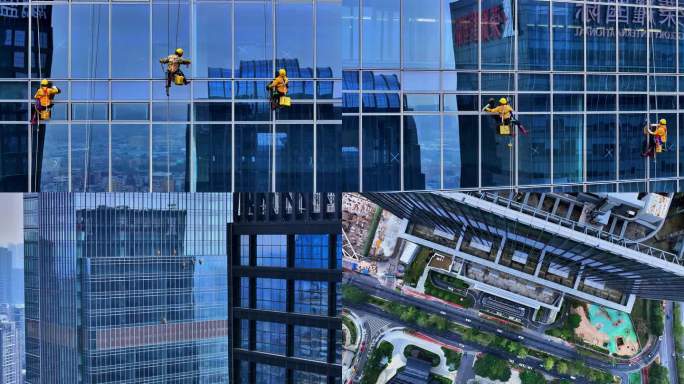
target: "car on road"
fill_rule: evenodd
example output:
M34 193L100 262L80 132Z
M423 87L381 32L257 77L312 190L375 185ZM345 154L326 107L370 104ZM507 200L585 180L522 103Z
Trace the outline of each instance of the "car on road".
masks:
M444 316L445 314L446 316L446 312L444 311L440 311L440 314Z
M500 329L496 329L496 332L501 334L502 333L504 332Z
M471 322L471 320L467 318L464 320L469 323Z
M366 345L365 342L363 342L360 347L360 352L365 352Z
M523 340L524 338L524 336L518 335L518 337L517 335L518 339Z
M662 341L663 339L663 335L660 335L658 338L659 341Z

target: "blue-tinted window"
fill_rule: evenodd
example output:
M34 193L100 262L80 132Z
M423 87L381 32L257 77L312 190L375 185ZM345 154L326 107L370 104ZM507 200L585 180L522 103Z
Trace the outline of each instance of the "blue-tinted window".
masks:
M256 351L265 352L275 354L285 355L286 351L286 324L261 321L256 321Z
M400 190L400 116L363 116L363 190L367 191L388 190Z
M304 268L329 268L329 235L295 235L295 267Z
M344 12L339 0L320 0L315 3L316 7L316 52L317 54L316 61L318 68L330 68L332 71L328 74L319 69L318 77L340 77L341 73L343 52L341 49L342 45L347 39L347 35L348 31L342 32L346 35L339 33L350 23L342 18ZM358 16L355 20L357 26L358 24ZM358 44L358 36L355 43Z
M187 125L178 125L157 124L152 126L152 192L182 192L186 190L187 175L186 174L188 165L186 149L187 137L190 127Z
M412 69L425 69L438 68L440 64L440 38L426 39L426 36L439 36L440 32L440 0L403 0L403 63L404 67Z
M587 159L587 181L601 181L614 180L616 177L616 161L617 155L616 151L617 147L616 136L616 115L603 115L589 114L586 121L587 137L586 153Z
M309 281L297 280L295 282L294 311L300 313L304 313L322 315L328 315L328 282L322 281Z
M109 126L102 124L73 124L71 127L71 163L72 191L79 192L101 192L109 190Z
M519 20L518 24L520 27L518 43L518 67L522 70L548 70L550 66L550 41L549 18L549 2L533 0L519 0L518 4Z
M276 187L278 191L311 191L313 187L313 125L298 124L296 125L278 125L276 129Z
M365 0L362 10L362 29L363 33L362 40L362 47L363 62L365 67L376 68L394 68L399 66L400 60L400 4L402 3L395 0Z
M68 141L68 126L64 124L50 124L45 126L45 141L51 144L45 146L43 152L43 157L41 162L40 183L40 192L51 192L68 191L68 149L69 145Z
M250 78L269 78L273 76L273 38L272 4L269 0L262 2L238 2L234 3L235 15L235 77Z
M232 3L197 2L195 6L195 18L202 21L196 23L195 40L196 47L191 68L194 75L201 77L231 77L232 73L232 28L231 24L232 10Z
M148 78L150 74L149 63L150 50L148 37L150 33L149 20L149 4L112 4L112 50L113 54L112 63L112 78ZM153 43L156 47L161 44L160 40L162 35L164 36L163 43L165 47L174 43L166 44L172 38L168 35L167 28L168 24L165 19L162 26L161 18L165 18L169 7L173 7L174 26L176 25L176 4L169 3L164 5L156 4L153 9L155 18ZM157 76L163 76L156 62L153 67ZM158 57L152 57L156 60L171 53L168 48ZM184 49L188 48L187 39L182 41ZM121 55L125 55L125 59L121 59ZM184 19L187 20L187 12Z
M354 68L359 66L359 35L360 31L359 12L361 8L359 5L359 0L342 0L342 26L341 30L342 34L341 45L342 66L345 68ZM339 4L334 4L333 7L339 7ZM345 89L352 89L346 87L345 85ZM339 30L334 33L339 33Z
M328 336L328 330L323 328L294 325L294 338L295 342L294 355L296 357L323 362L327 362Z
M295 383L302 384L327 384L328 382L327 376L322 375L310 372L295 370L293 376Z
M109 8L107 4L72 4L71 9L71 76L75 78L105 78L109 77ZM117 39L113 39L113 48L117 48ZM125 52L125 49L116 52Z
M583 117L580 115L554 115L553 127L554 133L553 137L554 149L553 159L554 163L554 172L553 179L554 183L574 183L583 181L583 152L584 148L583 143Z
M285 267L287 264L287 235L257 235L256 245L257 253L257 266Z
M250 279L247 277L240 277L239 281L240 285L240 307L246 308L250 308ZM246 263L242 265L247 265Z
M676 72L677 50L676 46L677 24L676 15L677 11L673 9L658 9L654 8L649 11L653 13L649 19L650 21L649 29L650 33L650 53L649 51L651 71L658 73L672 73ZM657 4L661 6L666 4Z
M615 31L616 7L603 5L586 5L586 40L587 50L586 54L587 66L587 71L598 71L607 72L616 70L616 38ZM581 41L582 37L578 36L578 40Z
M481 56L482 61L481 66L486 69L513 69L515 58L514 38L515 34L515 15L513 11L513 3L508 0L481 0L480 32Z
M145 192L149 191L149 139L149 126L141 124L128 124L126 125L113 125L111 128L111 152L112 154L111 164L112 191Z
M313 40L314 36L313 29L313 2L290 1L286 0L276 2L276 67L287 69L289 78L310 78L314 76L313 70L314 54Z
M453 1L449 0L442 0L443 9L442 10L444 20L442 29L443 43L443 63L442 67L446 69L478 69L478 43L479 45L478 30L479 18L478 1L474 0Z
M444 145L443 149L444 163L444 188L460 188L477 187L478 181L478 116L459 115L461 116L444 115L443 120L443 132Z
M641 155L644 149L644 138L643 129L646 118L646 114L620 114L618 123L619 129L619 178L624 180L644 178L646 161Z
M317 191L357 191L359 186L359 146L358 117L350 116L344 118L341 125L317 125Z
M235 125L235 191L260 191L264 192L272 190L271 176L272 164L272 138L271 127L267 125Z
M411 190L441 189L441 140L440 117L435 115L404 116L404 189Z
M24 124L0 124L0 191L5 192L20 192L26 190L28 182L28 126Z
M240 265L244 266L248 266L249 264L249 256L250 240L250 236L248 235L241 235L240 238Z
M286 382L286 368L264 364L256 363L256 382L262 384L280 384Z
M513 137L499 135L497 131L501 121L498 115L490 114L481 117L481 138L480 147L482 163L481 178L483 187L488 186L502 186L513 185L515 182L515 161L513 141Z
M519 184L523 185L528 184L547 184L551 182L550 167L551 159L550 136L550 119L548 115L526 115L520 114L519 119L527 129L529 133L522 139L518 139L518 172Z
M622 21L618 24L619 60L619 70L625 72L646 72L647 68L646 65L648 57L648 53L646 30L647 12L646 7L636 7L632 8L628 7L620 6L619 12L624 12L631 13L632 17Z
M211 125L195 124L194 129L195 136L196 166L195 184L197 192L226 192L231 190L231 163L232 159L231 152L231 129L230 125Z
M564 3L553 3L552 7L553 37L553 69L560 71L579 71L583 70L584 56L583 41L582 37L584 32L583 21L582 16L584 11L582 4ZM576 16L579 11L579 17Z
M259 309L277 311L286 311L286 281L281 279L257 278L256 281L256 292L257 296L256 301L256 308Z
M673 113L652 113L649 117L649 121L656 122L662 119L666 119L668 132L667 139L663 152L658 153L655 161L649 161L650 172L648 176L651 178L674 177L677 173L677 161L676 157L677 139L677 115ZM673 189L668 189L666 190L670 191Z

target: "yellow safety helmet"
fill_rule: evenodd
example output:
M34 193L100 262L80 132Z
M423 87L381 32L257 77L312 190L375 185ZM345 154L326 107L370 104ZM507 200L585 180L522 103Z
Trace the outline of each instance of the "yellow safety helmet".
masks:
M667 123L666 119L661 119L659 123L662 125L666 125Z
M177 48L175 51L176 55L181 56L184 54L184 50L181 48Z
M47 86L49 85L49 81L46 79L42 79L40 83L41 86Z
M506 98L501 98L499 101L500 104L505 105L509 102L508 101Z
M286 70L282 68L278 71L279 76L286 76Z

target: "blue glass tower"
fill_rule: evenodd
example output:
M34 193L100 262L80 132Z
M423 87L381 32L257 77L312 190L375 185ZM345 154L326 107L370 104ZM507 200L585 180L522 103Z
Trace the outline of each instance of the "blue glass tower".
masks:
M228 194L28 194L24 200L25 218L27 383L74 383L177 382L206 383L227 382L229 373L228 282L226 225L231 221L231 200Z
M231 312L232 336L232 382L248 384L333 384L341 382L341 319L338 312L338 285L342 279L341 262L341 194L245 194L234 194L234 223L229 225L230 243Z

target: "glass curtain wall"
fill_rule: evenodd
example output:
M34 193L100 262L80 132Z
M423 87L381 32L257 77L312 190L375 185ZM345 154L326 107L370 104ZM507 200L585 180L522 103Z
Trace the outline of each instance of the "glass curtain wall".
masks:
M340 47L341 0L163 0L127 2L113 1L32 3L23 1L1 5L0 25L2 53L0 57L0 191L198 191L288 191L339 190L344 187L330 165L344 162L341 136L341 54ZM41 78L49 78L62 92L56 98L51 120L45 124L31 125L32 97ZM187 86L172 86L169 97L165 92L165 72L159 61L179 47L183 48L192 65L183 69L191 83ZM271 113L266 87L278 68L287 69L293 107Z
M510 0L343 0L342 43L343 83L343 127L359 134L350 164L359 164L350 183L365 191L499 188L511 186L546 190L595 191L676 190L681 177L679 96L684 79L679 76L684 64L680 50L683 46L684 4L669 0L589 1ZM507 97L529 134L508 137L495 134L499 117L482 112L485 103ZM649 160L643 157L644 123L666 118L669 132L666 151Z

